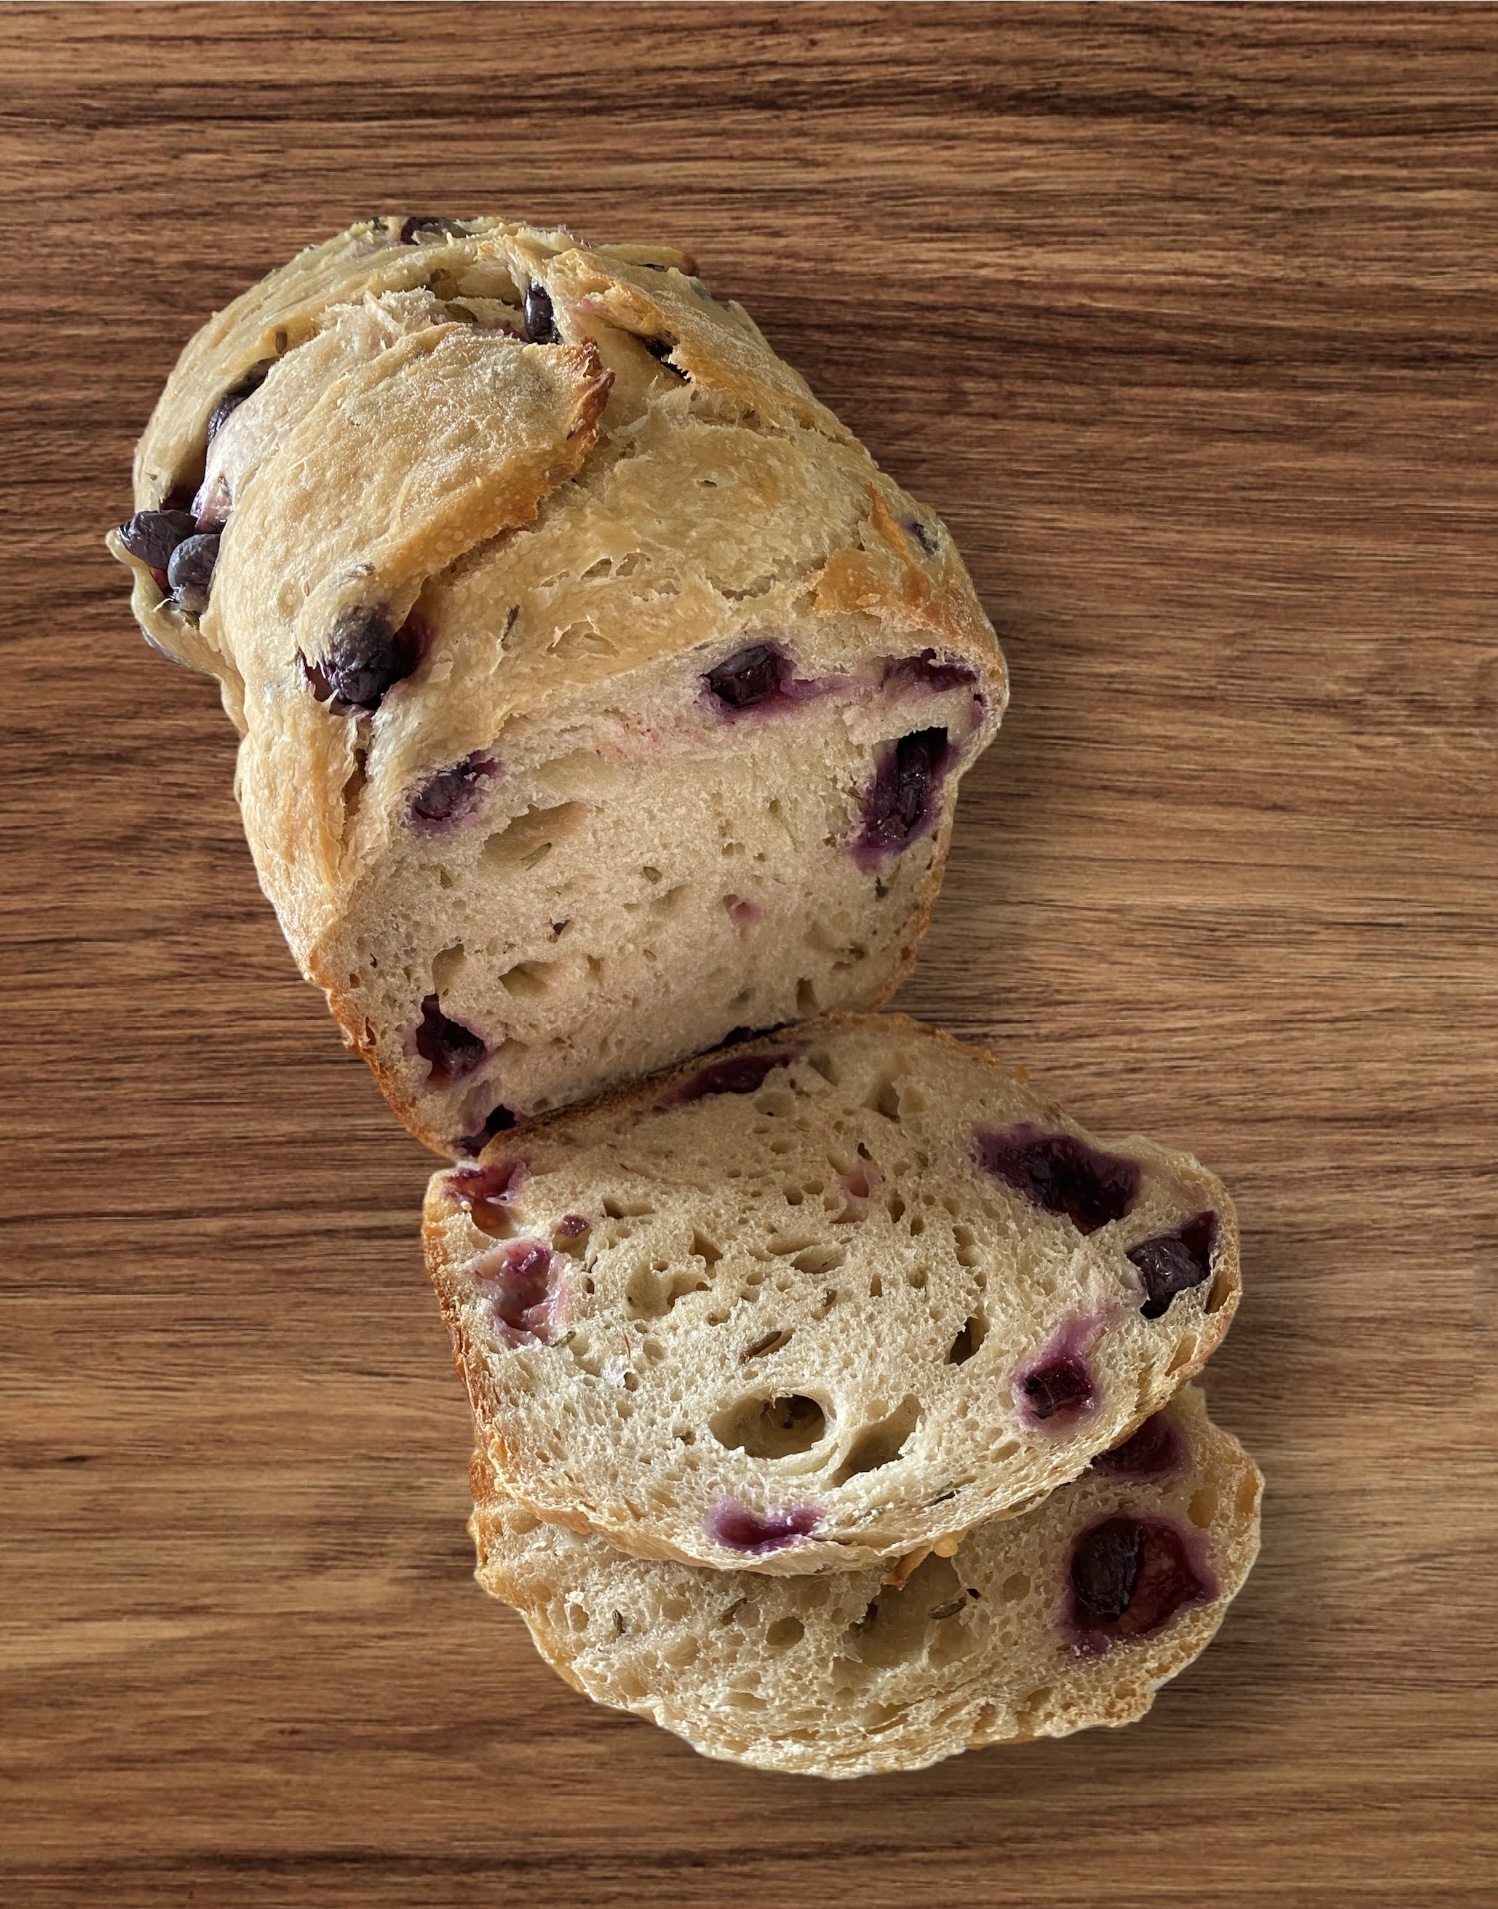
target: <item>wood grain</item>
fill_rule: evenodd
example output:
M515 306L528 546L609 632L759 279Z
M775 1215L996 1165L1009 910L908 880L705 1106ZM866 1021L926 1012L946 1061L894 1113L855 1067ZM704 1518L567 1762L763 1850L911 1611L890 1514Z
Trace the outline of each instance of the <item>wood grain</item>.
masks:
M1498 17L1492 9L224 7L7 7L0 16L4 483L4 1327L0 1340L0 1875L8 1904L701 1905L1468 1904L1493 1900L1494 1213L1498 410ZM1263 1559L1215 1645L1136 1728L966 1757L924 1776L832 1786L721 1767L562 1688L468 1577L465 1408L419 1266L415 1218L429 1161L392 1124L292 965L256 886L230 794L231 734L207 682L173 670L139 643L100 532L127 511L129 449L178 346L205 315L297 245L384 208L523 211L591 233L685 241L894 473L950 519L1013 662L1014 708L967 789L947 888L906 1006L998 1044L1087 1121L1194 1147L1239 1194L1248 1296L1209 1391L1269 1474Z

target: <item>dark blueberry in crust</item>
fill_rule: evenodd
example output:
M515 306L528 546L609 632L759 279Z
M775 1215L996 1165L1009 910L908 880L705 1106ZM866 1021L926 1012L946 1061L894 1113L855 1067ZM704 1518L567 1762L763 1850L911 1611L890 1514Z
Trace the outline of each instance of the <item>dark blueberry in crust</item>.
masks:
M1081 1533L1074 1547L1070 1569L1069 1625L1080 1646L1096 1653L1116 1640L1149 1635L1163 1628L1181 1610L1207 1601L1217 1590L1209 1572L1194 1559L1187 1536L1170 1520L1120 1514L1100 1521Z
M704 1521L704 1527L710 1536L723 1545L742 1552L762 1555L779 1549L815 1532L820 1515L811 1507L798 1507L783 1511L757 1513L726 1498L711 1510Z
M484 1286L495 1289L489 1310L510 1344L550 1343L560 1264L550 1248L537 1239L519 1239L483 1257L473 1267L474 1278Z
M117 528L120 540L129 553L155 570L165 571L174 551L195 532L196 524L191 512L185 510L165 509L137 513Z
M885 749L877 765L873 781L864 798L862 825L853 845L856 857L867 866L901 854L932 827L941 783L951 756L946 728L933 728L910 733Z
M771 646L761 644L749 647L733 655L706 673L703 679L712 695L728 707L736 710L749 708L764 702L782 688L788 660Z
M552 300L544 286L537 282L531 282L525 291L523 311L526 336L533 344L557 344L562 342L560 333L556 325Z
M1111 1450L1100 1453L1091 1461L1091 1469L1111 1477L1132 1482L1152 1482L1171 1476L1182 1468L1185 1457L1183 1442L1167 1413L1162 1411L1151 1416L1127 1439Z
M458 1138L454 1144L454 1151L467 1156L475 1156L481 1153L489 1142L499 1133L513 1129L516 1124L516 1114L505 1105L495 1105L480 1128L473 1133Z
M1095 1402L1095 1389L1092 1374L1086 1362L1077 1355L1068 1355L1054 1360L1028 1373L1019 1384L1029 1415L1037 1421L1074 1418Z
M439 772L418 787L411 796L409 810L411 825L421 835L436 835L460 827L477 813L488 782L498 773L499 765L495 758L476 752L453 766Z
M976 673L963 663L938 663L935 651L927 649L914 656L898 659L887 665L883 678L884 686L906 686L934 693L939 693L976 684Z
M691 1077L671 1096L670 1105L682 1104L719 1094L745 1095L758 1091L769 1074L777 1068L789 1065L796 1057L793 1052L780 1052L733 1056L707 1066Z
M398 241L403 244L418 244L437 241L446 238L460 238L466 236L461 222L447 217L419 217L413 216L405 219L399 228Z
M1137 1199L1142 1177L1138 1163L1126 1157L1110 1155L1069 1134L1049 1133L1027 1122L1008 1129L977 1134L975 1145L976 1166L1005 1182L1036 1206L1071 1219L1081 1232L1088 1235L1104 1224L1125 1217Z
M200 616L207 606L212 579L219 552L220 534L215 531L192 534L179 543L173 551L166 567L167 580L183 609Z
M1218 1228L1217 1214L1208 1211L1197 1214L1176 1233L1155 1236L1128 1251L1127 1258L1139 1271L1146 1298L1140 1310L1145 1318L1158 1318L1166 1312L1176 1294L1204 1283L1210 1275Z
M474 1071L487 1057L488 1047L482 1038L464 1025L449 1018L441 1012L437 994L433 993L424 998L422 1005L422 1021L415 1034L416 1051L430 1064L430 1078L434 1083L443 1084L460 1080Z
M269 358L254 365L246 375L221 396L210 415L207 424L207 439L210 443L234 411L259 388L276 361Z
M912 518L906 526L914 540L926 555L934 557L938 548L937 538L928 526L920 518Z
M325 657L317 662L304 662L304 670L319 700L329 701L338 713L377 709L390 688L411 675L419 664L423 648L416 625L410 621L398 629L393 628L387 614L379 608L355 607L341 611L333 626Z

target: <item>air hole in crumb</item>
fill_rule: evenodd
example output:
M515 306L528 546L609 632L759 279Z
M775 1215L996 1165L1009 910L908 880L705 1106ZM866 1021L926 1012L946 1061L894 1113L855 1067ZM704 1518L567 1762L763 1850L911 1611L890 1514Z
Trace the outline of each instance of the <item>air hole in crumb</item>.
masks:
M805 1634L805 1626L801 1619L792 1614L776 1620L770 1625L765 1634L765 1641L770 1648L777 1650L787 1649L800 1641Z
M968 1318L952 1343L947 1354L947 1364L960 1365L971 1359L981 1346L986 1335L986 1323L981 1316L975 1314Z
M839 1268L845 1263L846 1250L835 1243L810 1247L794 1256L792 1263L797 1270L810 1275L819 1275Z
M696 1662L700 1652L700 1646L695 1638L688 1636L676 1641L662 1653L664 1661L674 1669L686 1669Z
M887 1200L886 1205L889 1217L893 1223L898 1224L906 1212L906 1205L904 1199L896 1192L892 1192Z
M753 1341L740 1355L740 1364L761 1357L775 1351L781 1350L790 1340L793 1335L792 1329L772 1328Z
M878 1082L863 1104L884 1117L898 1124L900 1120L900 1089L894 1081L887 1079Z
M486 872L511 873L536 867L558 842L566 839L582 825L586 811L583 804L573 802L524 813L486 840L481 851L481 860Z
M809 1066L831 1085L837 1085L837 1073L831 1056L823 1050L815 1050L807 1054L806 1058Z
M690 1250L692 1254L704 1260L709 1267L717 1263L722 1257L722 1249L699 1230L693 1232Z
M1193 1495L1189 1503L1188 1514L1191 1522L1199 1528L1205 1529L1210 1526L1218 1511L1219 1501L1217 1492L1211 1486L1204 1486Z
M1176 1349L1165 1369L1167 1374L1175 1373L1191 1363L1197 1352L1197 1341L1194 1335L1187 1334L1182 1340Z
M714 1436L724 1448L742 1450L751 1458L777 1459L806 1452L823 1440L827 1429L826 1413L819 1402L802 1394L767 1399L761 1396L739 1399L716 1415L709 1426Z
M816 1014L819 1009L815 986L810 979L804 977L798 982L797 993L797 1014L804 1019Z
M954 1250L958 1263L965 1268L971 1268L978 1264L979 1256L976 1249L975 1236L967 1226L959 1224L953 1228Z
M933 1555L927 1558L900 1589L884 1586L862 1615L849 1629L845 1639L851 1653L867 1665L882 1668L924 1660L931 1631L942 1621L930 1618L931 1609L947 1607L965 1594L952 1562Z
M1000 1601L1008 1603L1016 1603L1027 1597L1030 1591L1030 1579L1023 1573L1014 1573L1004 1579L999 1592Z
M556 963L520 962L498 977L499 983L512 997L529 998L544 994L552 985Z
M871 1298L881 1298L883 1294L883 1284L882 1275L876 1272L870 1276L868 1290Z
M447 992L456 979L466 960L466 951L463 943L459 941L441 950L434 956L432 966L433 983L439 997Z
M604 968L603 959L589 955L587 959L587 964L589 979L596 983L602 979Z
M831 1481L838 1486L852 1477L883 1468L899 1458L918 1423L921 1412L920 1402L915 1396L907 1396L896 1410L884 1419L860 1431Z

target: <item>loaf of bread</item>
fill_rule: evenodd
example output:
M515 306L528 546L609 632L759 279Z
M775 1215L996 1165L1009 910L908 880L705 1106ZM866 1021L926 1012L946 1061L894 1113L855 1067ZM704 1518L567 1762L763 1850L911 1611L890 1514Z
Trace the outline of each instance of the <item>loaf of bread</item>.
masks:
M595 1700L648 1717L709 1755L771 1769L836 1777L921 1768L965 1749L1130 1722L1148 1710L1158 1687L1192 1661L1213 1635L1257 1554L1260 1476L1240 1445L1208 1420L1199 1392L1188 1386L1129 1439L1027 1514L970 1531L951 1557L931 1556L898 1588L870 1570L785 1579L626 1558L601 1539L542 1522L503 1495L483 1454L472 1465L479 1583L520 1610L541 1653L566 1681Z
M604 246L498 219L373 219L303 253L217 315L182 352L137 452L134 517L108 540L134 573L134 609L146 636L168 655L215 674L241 735L237 788L258 872L296 955L412 1132L440 1152L473 1153L497 1132L745 1032L884 999L910 967L940 881L959 779L995 733L1006 698L1003 658L940 520L896 488L734 303L719 302L672 248Z
M428 1259L497 1488L540 1518L598 1532L634 1556L792 1574L896 1560L1034 1504L1161 1407L1222 1339L1238 1299L1236 1221L1225 1188L1192 1159L1137 1138L1101 1143L1027 1089L996 1057L901 1016L836 1015L739 1046L496 1140L479 1163L434 1175L425 1208Z

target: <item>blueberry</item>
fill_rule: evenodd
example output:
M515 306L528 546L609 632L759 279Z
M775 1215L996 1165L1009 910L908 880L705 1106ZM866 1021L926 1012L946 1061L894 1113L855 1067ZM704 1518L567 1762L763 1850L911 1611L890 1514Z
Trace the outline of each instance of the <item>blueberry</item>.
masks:
M938 547L938 541L934 532L919 517L910 519L906 527L913 538L924 553L928 556L936 555Z
M1162 1629L1180 1610L1202 1603L1217 1593L1210 1572L1193 1558L1191 1544L1181 1529L1168 1519L1113 1515L1081 1533L1071 1554L1069 1621L1080 1645L1096 1652L1118 1639L1145 1636Z
M458 827L474 815L482 800L486 783L498 773L499 763L493 758L476 752L450 768L442 770L417 787L410 798L409 813L412 826L418 834L436 835Z
M502 1105L496 1105L479 1128L473 1133L459 1137L454 1144L454 1151L466 1155L475 1156L481 1153L489 1141L501 1132L511 1130L516 1124L516 1116L512 1110Z
M422 217L413 216L405 219L399 228L398 239L401 244L418 244L438 241L445 238L461 238L466 236L461 222L451 218L430 216Z
M265 359L252 366L245 376L221 396L209 417L206 430L207 442L211 442L227 420L238 407L259 388L276 361L272 359Z
M1127 1214L1137 1198L1142 1177L1139 1165L1127 1157L1110 1155L1069 1134L1049 1133L1027 1122L1008 1129L977 1134L974 1152L978 1167L1002 1180L1039 1208L1069 1218L1084 1235Z
M749 708L764 702L782 688L788 660L772 646L760 644L749 647L731 656L704 675L704 680L710 692L723 704L733 709Z
M1080 1356L1068 1355L1056 1359L1026 1374L1019 1384L1029 1415L1038 1421L1075 1417L1095 1400L1094 1382L1089 1366Z
M933 650L927 649L916 655L895 660L886 666L882 680L885 686L910 687L936 694L975 684L977 679L974 671L963 663L939 663Z
M757 1513L726 1498L713 1508L704 1521L704 1528L716 1541L735 1550L762 1555L781 1548L815 1532L820 1515L811 1507L798 1507L783 1511Z
M1140 1309L1144 1317L1153 1319L1165 1314L1176 1294L1204 1283L1211 1273L1211 1261L1217 1238L1218 1221L1215 1212L1200 1212L1175 1233L1156 1236L1129 1250L1126 1257L1139 1270L1146 1298Z
M1070 1569L1070 1581L1077 1605L1089 1619L1113 1623L1127 1611L1137 1589L1142 1564L1143 1528L1137 1519L1117 1515L1083 1532L1074 1549Z
M201 615L207 607L212 580L219 552L220 536L216 530L194 534L183 539L173 551L166 567L167 579L180 605L191 614Z
M862 824L853 852L866 864L899 855L931 827L935 815L936 799L951 755L946 728L932 728L907 734L885 750L877 764L874 779L864 798Z
M498 1237L506 1237L515 1230L511 1205L527 1173L525 1163L509 1158L480 1167L458 1168L448 1178L448 1189L454 1199L467 1208L474 1223L480 1230Z
M684 1082L670 1098L670 1104L682 1104L718 1094L745 1095L758 1091L771 1071L790 1064L796 1057L792 1051L731 1056L707 1066Z
M559 1278L563 1264L542 1241L522 1238L481 1258L473 1267L474 1278L484 1286L495 1289L488 1307L504 1338L511 1344L549 1343L559 1291Z
M195 519L189 510L164 509L137 513L117 528L120 540L130 554L154 569L165 571L174 551L196 531Z
M386 612L379 608L355 607L341 611L332 628L325 657L320 662L303 664L305 672L319 700L329 701L343 714L355 709L374 711L392 686L410 676L420 663L423 645L413 621L394 629Z
M524 320L526 336L533 344L555 344L563 342L555 321L553 304L549 294L543 285L533 281L527 287L524 297Z
M445 1084L465 1078L487 1059L488 1047L484 1040L470 1029L441 1013L437 993L424 997L421 1005L422 1021L415 1033L416 1050L430 1065L430 1079L437 1084Z
M1127 1439L1111 1450L1099 1454L1091 1461L1091 1469L1112 1477L1137 1482L1149 1482L1165 1478L1178 1471L1185 1460L1182 1442L1167 1413L1161 1411L1151 1416Z

